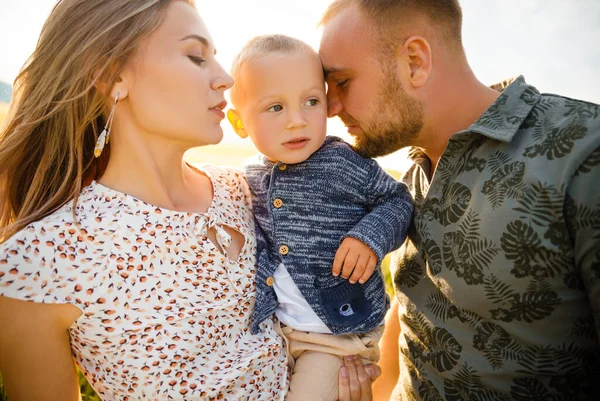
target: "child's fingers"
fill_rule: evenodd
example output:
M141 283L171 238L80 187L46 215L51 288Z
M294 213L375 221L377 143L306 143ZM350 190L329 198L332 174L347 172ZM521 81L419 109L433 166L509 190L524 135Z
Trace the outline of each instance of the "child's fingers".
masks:
M349 279L349 282L352 284L356 283L361 277L365 271L369 260L369 256L367 255L360 255L359 253L359 256L355 266L352 274Z
M342 273L342 277L345 279L349 278L352 272L355 267L359 256L357 252L349 251L346 256L344 261Z
M377 264L377 258L372 256L370 256L365 270L362 274L359 280L359 284L363 284L370 278L374 271Z
M335 255L333 263L332 271L333 275L337 277L340 273L342 269L344 260L349 250L350 249L346 247L342 244L338 249Z

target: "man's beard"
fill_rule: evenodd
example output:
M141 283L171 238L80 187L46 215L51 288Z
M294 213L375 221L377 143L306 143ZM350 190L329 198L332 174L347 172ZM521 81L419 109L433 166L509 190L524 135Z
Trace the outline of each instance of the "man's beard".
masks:
M371 114L371 121L364 122L360 127L363 134L355 137L354 149L364 157L373 158L387 155L407 146L415 145L423 126L424 112L423 104L407 94L402 87L395 74L394 66L389 63L384 68L384 83Z

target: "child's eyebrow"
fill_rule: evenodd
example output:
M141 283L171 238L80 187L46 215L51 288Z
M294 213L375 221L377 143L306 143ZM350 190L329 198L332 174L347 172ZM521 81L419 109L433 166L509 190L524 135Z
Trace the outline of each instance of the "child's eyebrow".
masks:
M190 34L183 37L180 41L184 41L186 40L193 39L198 41L203 44L206 48L211 48L210 42L205 38L199 35L194 34ZM217 53L216 47L214 51L215 56Z

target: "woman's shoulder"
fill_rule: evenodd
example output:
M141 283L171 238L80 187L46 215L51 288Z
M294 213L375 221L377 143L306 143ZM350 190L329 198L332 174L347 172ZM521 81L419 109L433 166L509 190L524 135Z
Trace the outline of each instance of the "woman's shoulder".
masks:
M0 245L0 295L39 302L58 303L74 303L72 296L81 287L93 292L92 288L100 285L103 274L110 264L108 260L114 242L110 234L112 230L105 220L107 213L101 203L92 205L93 195L88 188L84 188L76 205L69 202L53 213L39 220L29 224ZM120 220L115 216L114 221Z
M245 197L249 195L249 190L246 178L242 169L230 166L220 166L209 164L191 164L195 167L209 175L212 180L216 180L220 187L224 189L234 201L236 200L240 200L245 203L246 201Z
M223 183L229 186L236 187L245 181L244 173L242 169L236 167L230 166L221 166L210 164L191 164L200 170L206 172Z

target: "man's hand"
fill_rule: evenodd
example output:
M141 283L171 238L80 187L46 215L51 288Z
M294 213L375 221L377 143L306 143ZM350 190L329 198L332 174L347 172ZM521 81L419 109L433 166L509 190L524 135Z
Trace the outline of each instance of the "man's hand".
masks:
M333 264L332 274L337 277L341 272L342 277L349 280L352 284L357 282L364 283L371 277L377 264L377 257L373 251L365 244L361 241L355 238L347 237L342 242L336 253Z
M381 374L381 370L378 365L374 364L363 366L361 359L356 356L346 356L344 359L344 366L340 369L338 381L339 390L338 395L338 401L372 401L373 397L371 389L372 382Z

